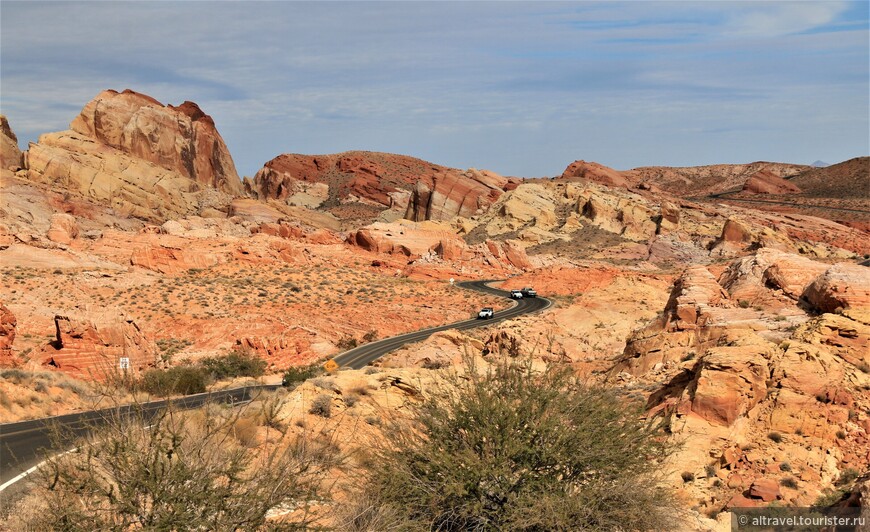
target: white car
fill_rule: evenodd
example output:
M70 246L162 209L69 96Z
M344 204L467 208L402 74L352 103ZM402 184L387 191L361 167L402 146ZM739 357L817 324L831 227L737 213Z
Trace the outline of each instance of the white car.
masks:
M478 319L489 319L493 318L494 314L494 312L493 308L487 307L478 312Z
M520 290L514 289L516 290L511 290L510 294L510 298L513 299L521 299L523 298L523 294L521 290Z

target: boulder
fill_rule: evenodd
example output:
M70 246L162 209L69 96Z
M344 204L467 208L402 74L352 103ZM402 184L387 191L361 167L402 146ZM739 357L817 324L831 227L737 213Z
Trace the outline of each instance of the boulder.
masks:
M764 502L772 502L782 498L782 496L778 482L774 479L765 478L754 480L749 490L749 495L751 498L760 499Z
M72 215L64 213L55 213L51 219L51 225L46 235L49 240L61 244L69 244L79 236L79 229L75 219Z
M694 389L691 399L691 412L713 424L731 426L739 417L744 416L765 397L767 380L769 373L767 360L754 349L741 346L710 349L703 357L693 383L689 385L689 390Z
M833 312L844 309L855 309L866 310L870 309L870 268L855 264L841 263L833 266L817 277L804 291L803 296L812 306L822 312Z

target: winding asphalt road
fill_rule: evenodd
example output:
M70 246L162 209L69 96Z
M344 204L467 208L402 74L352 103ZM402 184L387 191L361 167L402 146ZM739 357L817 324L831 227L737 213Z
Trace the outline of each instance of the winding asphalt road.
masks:
M436 332L453 329L464 330L493 324L525 314L541 311L551 306L552 302L544 297L519 299L515 306L495 313L492 319L483 320L479 319L472 319L405 334L366 344L343 353L334 358L335 362L341 367L360 369L384 355L409 343L422 341ZM509 297L510 292L490 287L487 283L496 282L492 280L468 281L456 283L460 287L496 296Z
M108 420L138 414L147 419L171 403L175 408L194 408L209 402L226 402L237 403L249 401L260 390L274 389L279 386L250 386L229 390L193 395L170 400L155 401L134 406L128 405L105 409L12 423L0 424L0 507L8 505L18 494L21 483L10 482L36 466L47 451L68 448L76 438L84 435L95 426ZM424 340L436 332L452 329L463 330L490 325L525 314L541 311L551 306L552 302L545 297L519 299L514 306L495 313L493 318L485 320L472 319L405 334L366 344L343 353L333 359L341 367L359 369L390 352L407 344ZM509 297L509 292L491 287L487 284L495 281L469 281L457 283L459 287L497 296ZM59 442L54 442L53 435L57 431L65 437Z

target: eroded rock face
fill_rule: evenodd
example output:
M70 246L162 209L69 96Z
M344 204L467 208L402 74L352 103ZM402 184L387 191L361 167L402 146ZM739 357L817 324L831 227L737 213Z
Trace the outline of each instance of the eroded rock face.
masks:
M211 119L192 103L187 102L180 107L164 106L149 97L129 91L123 93L104 91L86 106L67 131L42 135L25 153L24 164L29 180L55 185L112 207L118 214L158 222L207 211L226 212L232 196L241 194L242 187L231 158Z
M242 194L242 186L232 158L211 117L203 112L195 103L187 101L177 107L162 104L151 97L128 90L119 93L113 90L108 90L101 93L84 107L81 113L71 122L71 129L133 157L154 163L205 186L213 188L235 195Z
M405 217L414 221L444 220L457 216L469 216L485 209L516 182L491 172L472 169L465 171L445 167L410 157L383 153L354 151L339 154L319 155L283 154L266 163L251 181L246 182L246 189L250 195L260 199L277 199L291 205L334 204L326 209L343 219L358 215L353 206L366 206L360 218L371 218L385 211L389 211L388 220Z
M164 246L145 245L134 249L130 259L131 265L170 275L176 275L192 269L204 269L226 261L226 257L221 255Z
M76 376L101 380L119 370L120 358L129 358L129 371L138 372L155 365L157 361L157 349L153 342L148 340L133 320L124 316L108 313L103 315L81 316L55 316L56 340L42 350L42 365L54 367Z
M582 179L591 181L612 187L621 187L626 188L630 186L630 182L623 173L595 162L589 162L582 160L577 160L570 164L563 173L561 177L564 179Z
M19 147L17 138L10 126L5 115L0 115L0 169L4 170L21 167L23 162L22 152Z
M856 264L843 263L832 266L808 286L803 295L814 307L823 312L833 312L844 309L855 309L870 310L870 268Z
M16 336L16 332L17 320L11 311L4 305L0 302L0 365L11 365L13 361L12 346Z

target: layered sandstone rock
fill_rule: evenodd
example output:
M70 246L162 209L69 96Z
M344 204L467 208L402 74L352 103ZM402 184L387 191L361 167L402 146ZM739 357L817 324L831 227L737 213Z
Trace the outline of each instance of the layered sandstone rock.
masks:
M317 155L283 154L269 161L245 186L249 194L257 198L279 200L289 205L318 206L325 204L327 210L342 218L372 218L388 210L387 221L402 217L416 221L449 219L456 216L470 216L489 206L506 190L517 183L491 172L472 169L465 171L445 167L410 157L376 152L347 152L333 155ZM352 205L363 205L369 208L352 209Z
M26 152L24 162L28 178L34 181L55 185L112 207L122 215L157 221L208 211L224 212L232 196L241 194L242 188L230 156L211 119L189 101L177 108L162 105L149 97L131 92L104 91L85 107L71 125L71 130L43 135Z
M192 250L162 246L144 245L134 249L130 258L130 264L161 273L172 275L183 273L191 269L205 269L227 260L225 255L210 253L205 253L198 250Z
M157 361L157 349L153 342L147 339L133 319L110 313L100 315L82 316L55 316L56 340L42 350L42 365L54 367L75 376L93 378L100 380L121 370L121 359L125 359L129 362L128 371L135 373L155 365Z
M225 144L215 127L213 119L192 102L186 101L179 106L165 105L148 96L128 90L119 93L113 90L108 90L101 93L84 107L81 113L71 122L71 129L135 158L151 162L184 177L191 179L204 186L214 188L233 195L241 194L242 186L233 161Z
M840 263L831 267L810 284L806 289L803 295L814 307L823 312L833 312L844 309L853 309L870 310L870 268L856 264Z
M783 294L796 301L803 293L808 284L827 269L829 265L809 259L803 256L766 248L762 248L752 255L734 260L719 277L719 284L725 288L733 298L752 300L763 296L766 291L772 288L781 290Z
M17 138L10 126L5 115L0 115L0 170L16 169L22 166L23 160L22 153L19 147Z

